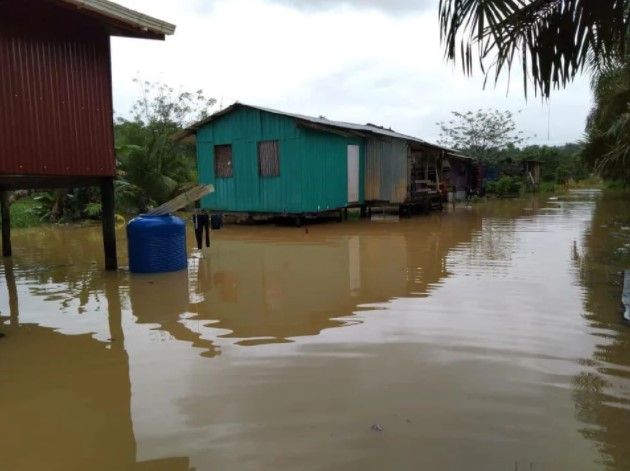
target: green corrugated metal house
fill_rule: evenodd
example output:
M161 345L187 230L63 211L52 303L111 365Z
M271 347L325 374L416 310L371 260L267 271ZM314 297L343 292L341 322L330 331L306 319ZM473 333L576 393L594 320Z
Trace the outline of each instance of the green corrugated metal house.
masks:
M299 216L336 211L355 206L375 206L386 204L403 206L426 202L430 197L441 198L440 188L442 161L452 151L416 138L371 124L362 125L294 114L237 103L187 128L178 138L194 135L196 140L200 184L214 184L215 192L202 199L202 207L213 211L276 214Z
M300 215L321 213L364 204L364 140L360 133L333 124L324 119L315 119L237 103L190 127L184 134L195 134L200 183L214 184L215 192L202 199L202 207L213 211Z

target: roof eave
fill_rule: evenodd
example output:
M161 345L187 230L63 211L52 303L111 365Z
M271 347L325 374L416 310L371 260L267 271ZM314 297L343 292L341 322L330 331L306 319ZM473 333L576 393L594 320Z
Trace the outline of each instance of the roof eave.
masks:
M173 35L177 26L172 24L144 14L127 8L107 0L57 0L59 1L98 16L106 18L118 24L123 24L129 28L134 32L133 36L143 37L149 39L164 39L166 35Z
M454 152L447 149L446 152L446 157L455 159L460 160L472 161L473 159L472 157L463 155L458 153L454 153Z
M198 129L208 124L238 107L248 108L293 118L298 126L319 130L319 131L342 135L345 137L372 137L379 138L398 139L406 141L410 146L418 149L427 148L443 151L446 154L456 155L461 158L473 160L472 158L458 154L454 154L453 150L410 136L383 129L380 133L377 126L371 125L375 129L363 129L359 130L345 127L338 122L333 121L327 122L319 122L309 121L307 117L299 117L293 114L254 106L238 102L236 102L226 108L215 113L193 124L171 137L176 140L185 140L196 134Z

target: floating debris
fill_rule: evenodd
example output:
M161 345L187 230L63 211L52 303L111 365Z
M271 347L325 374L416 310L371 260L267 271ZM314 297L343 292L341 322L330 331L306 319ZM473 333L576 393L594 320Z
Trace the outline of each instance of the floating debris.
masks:
M374 424L370 427L372 431L381 432L385 429L380 425L378 424Z

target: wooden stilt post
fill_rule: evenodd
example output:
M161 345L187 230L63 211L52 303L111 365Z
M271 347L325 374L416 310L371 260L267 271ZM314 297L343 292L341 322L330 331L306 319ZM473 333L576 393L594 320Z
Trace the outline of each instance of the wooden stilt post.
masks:
M9 192L4 190L0 192L0 204L2 227L2 253L4 257L10 257L12 254L11 240L10 213Z
M117 270L117 257L115 227L115 211L114 188L114 177L106 177L101 180L102 225L105 260L105 266L106 270Z

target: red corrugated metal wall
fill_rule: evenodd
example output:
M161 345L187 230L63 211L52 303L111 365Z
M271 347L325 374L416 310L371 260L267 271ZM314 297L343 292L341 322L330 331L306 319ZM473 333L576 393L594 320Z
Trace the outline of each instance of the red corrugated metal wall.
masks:
M109 35L100 23L76 12L62 8L42 0L0 0L0 174L58 175L81 176L110 176L115 174L115 162L112 125L113 115L111 88L110 45Z

